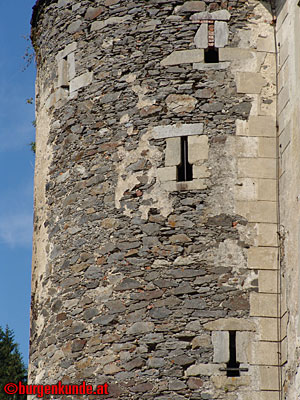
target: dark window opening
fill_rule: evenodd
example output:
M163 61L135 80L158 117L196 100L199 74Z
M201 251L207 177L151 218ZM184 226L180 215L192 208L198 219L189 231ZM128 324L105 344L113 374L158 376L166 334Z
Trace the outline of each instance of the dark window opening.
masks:
M239 370L240 363L236 361L236 331L229 331L229 350L230 356L229 361L227 364L227 376L230 377L236 377L240 376L240 368Z
M204 51L204 62L207 63L218 63L219 61L219 55L218 48L217 48L211 47L213 48L209 48Z
M177 181L181 182L184 181L190 181L193 179L193 175L192 166L188 161L188 140L187 136L183 136L185 137L181 137L181 162L179 166L177 168Z

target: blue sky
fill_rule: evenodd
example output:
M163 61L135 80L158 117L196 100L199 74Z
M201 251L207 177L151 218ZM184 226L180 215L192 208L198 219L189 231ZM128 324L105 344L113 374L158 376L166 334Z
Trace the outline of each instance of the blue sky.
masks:
M23 37L30 35L30 23L31 13L35 0L16 0L9 2L1 0L0 46L1 50L0 63L0 191L0 255L1 259L0 300L0 326L4 328L7 324L14 331L16 340L20 345L20 350L27 365L28 360L29 318L31 266L32 238L33 192L34 157L30 149L29 143L34 141L35 132L32 122L35 118L34 113L34 105L26 104L26 99L34 97L35 66L33 64L23 72L26 62L23 57L29 44Z

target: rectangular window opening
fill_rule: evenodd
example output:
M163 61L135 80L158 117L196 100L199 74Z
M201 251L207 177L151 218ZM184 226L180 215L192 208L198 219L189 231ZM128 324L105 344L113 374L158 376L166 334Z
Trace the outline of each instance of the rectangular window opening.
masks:
M193 168L191 164L189 164L188 159L188 138L187 136L183 136L182 138L181 136L181 162L179 166L177 168L177 180L178 182L191 181L193 180Z
M229 331L229 352L230 356L229 361L227 364L227 377L236 377L240 376L240 371L239 366L240 368L240 363L236 361L236 331Z
M219 61L219 53L218 48L212 47L208 47L204 52L204 62L207 63L218 63Z

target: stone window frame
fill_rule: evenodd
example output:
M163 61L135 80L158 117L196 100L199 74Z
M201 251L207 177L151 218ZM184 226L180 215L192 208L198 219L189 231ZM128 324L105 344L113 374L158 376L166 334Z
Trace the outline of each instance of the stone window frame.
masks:
M153 133L154 139L166 139L165 166L157 169L157 176L163 188L169 191L196 190L207 189L207 179L210 175L207 168L208 153L209 151L208 136L203 133L204 129L203 123L197 123L195 124L181 124L157 126L153 128ZM177 168L181 161L181 137L185 136L188 137L188 161L193 167L193 178L191 181L177 182Z
M229 347L229 331L236 331L236 361L240 363L240 376L235 378L240 378L246 375L250 365L251 365L251 357L252 347L254 340L254 335L256 331L256 325L252 322L248 320L235 318L223 318L218 320L206 323L203 328L211 332L212 343L214 352L213 355L213 364L220 364L220 370L223 371L227 368L222 366L227 365L230 356Z

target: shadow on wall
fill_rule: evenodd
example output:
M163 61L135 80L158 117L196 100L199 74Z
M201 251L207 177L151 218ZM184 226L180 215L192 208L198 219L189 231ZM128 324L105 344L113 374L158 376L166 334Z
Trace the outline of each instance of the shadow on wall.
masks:
M284 6L289 0L260 0L260 2L269 12L278 17Z
M288 0L261 0L260 2L267 10L271 12L273 9L273 13L275 10L276 12L277 17L278 15L281 11L283 7Z

